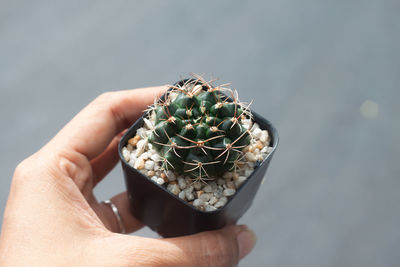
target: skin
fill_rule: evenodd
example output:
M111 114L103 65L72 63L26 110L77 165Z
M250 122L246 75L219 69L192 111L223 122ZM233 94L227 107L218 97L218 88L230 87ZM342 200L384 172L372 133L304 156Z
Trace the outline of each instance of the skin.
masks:
M167 86L103 93L81 111L47 144L37 152L20 163L15 170L4 215L0 243L0 266L7 266L232 266L236 266L240 260L251 251L255 243L255 235L245 226L229 226L219 230L199 233L194 235L176 238L156 239L120 234L116 218L109 206L96 200L92 190L118 162L117 144L124 130L132 124L155 98L166 90ZM111 200L118 208L127 232L133 232L141 228L142 224L130 214L126 192L114 196Z

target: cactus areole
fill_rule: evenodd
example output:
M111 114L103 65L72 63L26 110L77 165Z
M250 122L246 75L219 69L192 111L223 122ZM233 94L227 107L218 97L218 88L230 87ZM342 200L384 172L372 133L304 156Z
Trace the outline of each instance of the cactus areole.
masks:
M222 175L227 171L231 171L240 167L244 147L250 144L250 137L249 130L242 124L242 120L251 118L250 109L238 100L237 93L227 88L223 85L214 87L208 82L197 79L189 79L179 84L172 86L168 92L148 109L148 118L153 124L152 133L148 136L148 140L159 154L162 161L162 167L166 170L172 170L179 174L183 174L191 177L195 180L203 182L214 179Z

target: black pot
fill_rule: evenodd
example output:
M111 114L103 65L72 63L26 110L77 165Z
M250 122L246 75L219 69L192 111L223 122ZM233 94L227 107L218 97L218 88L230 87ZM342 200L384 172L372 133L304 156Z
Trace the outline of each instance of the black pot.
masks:
M268 130L270 136L273 149L262 162L257 165L252 173L223 207L211 212L200 211L188 203L173 194L163 187L157 184L134 168L129 165L124 159L121 152L123 147L127 145L127 141L136 135L137 129L143 126L144 122L143 117L148 115L146 113L134 123L128 130L122 138L119 144L119 152L129 199L131 212L136 218L159 234L164 237L173 237L192 234L203 231L219 229L226 225L230 225L235 224L240 217L245 213L252 203L265 174L278 143L278 134L276 130L269 121L252 111L254 121L258 123L261 129ZM182 81L177 84L185 82Z

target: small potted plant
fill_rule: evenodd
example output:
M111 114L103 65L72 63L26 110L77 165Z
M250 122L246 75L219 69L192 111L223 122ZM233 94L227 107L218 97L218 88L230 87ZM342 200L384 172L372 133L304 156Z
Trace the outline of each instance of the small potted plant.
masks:
M261 183L278 142L277 132L270 122L250 110L249 106L239 101L237 94L224 85L214 86L197 75L196 78L183 80L172 86L165 94L146 110L143 116L134 123L121 139L119 149L131 210L134 216L164 237L172 237L196 233L201 231L217 229L236 222L250 206Z

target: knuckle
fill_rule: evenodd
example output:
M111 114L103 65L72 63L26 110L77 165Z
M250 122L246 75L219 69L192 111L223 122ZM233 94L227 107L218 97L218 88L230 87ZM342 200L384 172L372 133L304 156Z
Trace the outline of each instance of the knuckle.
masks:
M13 174L12 182L11 187L11 191L15 192L19 192L24 190L28 188L32 189L37 183L37 177L40 177L41 168L40 163L36 160L34 154L19 163L16 167Z
M108 92L104 92L97 97L93 102L94 105L102 107L111 110L118 104L117 102L119 101L120 91L106 91Z
M96 100L97 101L104 102L104 101L108 102L109 100L113 98L116 93L111 91L106 91L108 92L104 92L97 97Z
M40 175L46 173L49 169L47 164L48 158L45 159L42 153L38 152L21 161L16 167L14 171L13 178L13 184L19 185L26 184L30 182L35 182Z
M105 109L114 116L118 117L119 115L118 111L116 108L117 105L118 107L117 98L118 92L108 91L109 92L105 92L98 96L94 102L94 104L95 104Z
M104 109L111 110L115 102L114 100L116 97L117 92L108 91L106 92L105 92L96 97L94 101L93 100L90 106L95 109Z
M17 184L21 184L21 182L25 181L25 178L27 174L27 170L28 166L27 159L21 161L16 167L14 171L13 179L13 183L19 185Z

